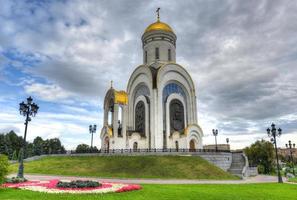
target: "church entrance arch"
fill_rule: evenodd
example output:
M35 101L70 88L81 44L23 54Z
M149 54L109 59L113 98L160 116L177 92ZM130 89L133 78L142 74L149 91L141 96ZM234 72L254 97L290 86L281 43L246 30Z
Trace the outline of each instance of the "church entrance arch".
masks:
M192 139L189 144L190 148L189 147L190 151L195 151L195 143L194 139Z
M138 148L138 144L139 143L135 142L133 144L133 151L136 152Z

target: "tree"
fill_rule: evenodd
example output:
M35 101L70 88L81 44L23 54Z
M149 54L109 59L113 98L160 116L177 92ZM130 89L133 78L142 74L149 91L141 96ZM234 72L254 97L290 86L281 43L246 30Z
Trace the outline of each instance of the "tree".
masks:
M26 148L25 158L31 157L34 156L33 148L33 146L34 148L33 143L27 143Z
M94 146L90 148L90 152L93 153L98 153L99 151L97 147L95 146Z
M0 153L1 153L8 156L9 159L12 159L14 151L18 152L20 149L22 145L23 139L22 141L22 137L17 136L15 132L13 131L8 132L10 133L4 134L0 134Z
M3 155L0 154L0 186L2 182L3 183L8 172L8 161L7 156Z
M18 160L18 158L17 151L15 149L12 156L12 160Z
M90 146L86 144L79 144L76 148L76 153L89 153L90 151Z
M258 168L263 170L263 172L259 171L261 173L268 174L274 172L274 148L272 143L267 141L261 140L262 141L257 141L249 147L245 147L244 151L248 158L250 165L254 166L258 166Z
M35 138L33 142L33 153L34 155L38 155L38 156L43 154L44 153L43 148L43 144L44 142L42 138L38 136L38 137Z
M60 140L57 138L55 138L44 140L39 136L34 139L33 143L27 142L26 141L26 145L25 158L37 155L48 154L61 154L66 153L66 151ZM22 137L18 136L12 131L8 132L10 133L4 134L0 134L0 154L8 155L8 159L12 159L17 157L16 156L17 154L18 156L21 149L23 141Z
M0 154L4 154L7 155L7 148L6 139L4 134L0 134Z

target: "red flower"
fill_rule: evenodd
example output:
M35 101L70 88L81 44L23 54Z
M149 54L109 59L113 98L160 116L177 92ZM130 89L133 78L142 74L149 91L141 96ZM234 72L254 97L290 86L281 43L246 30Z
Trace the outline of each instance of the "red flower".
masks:
M143 188L139 185L128 185L126 186L125 186L117 190L116 192L124 192L128 191L139 190Z

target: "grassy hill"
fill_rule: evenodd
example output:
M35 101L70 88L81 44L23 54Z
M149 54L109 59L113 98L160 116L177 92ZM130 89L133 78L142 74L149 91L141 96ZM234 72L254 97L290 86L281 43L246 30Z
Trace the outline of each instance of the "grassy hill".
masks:
M39 160L28 162L25 163L25 173L40 174L62 175L83 176L103 177L126 178L151 178L174 179L214 179L218 180L227 179L238 179L238 178L224 171L201 158L196 156L111 156L107 157L95 156L66 156L60 157L46 157ZM13 163L10 167L10 173L16 173L18 165Z

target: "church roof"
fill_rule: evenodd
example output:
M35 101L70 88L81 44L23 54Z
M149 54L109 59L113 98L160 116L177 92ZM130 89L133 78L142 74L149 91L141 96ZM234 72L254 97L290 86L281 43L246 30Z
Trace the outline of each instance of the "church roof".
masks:
M126 92L124 91L118 91L114 90L114 98L115 96L114 102L120 104L127 105L128 103L128 96Z
M153 31L164 31L174 33L174 32L171 27L167 24L163 22L162 22L159 20L157 20L157 22L151 24L146 28L144 33L145 33Z
M105 96L104 105L108 105L110 101L111 100L112 100L112 104L116 104L127 105L128 103L128 94L124 91L123 90L119 91L115 90L112 86L107 92Z

